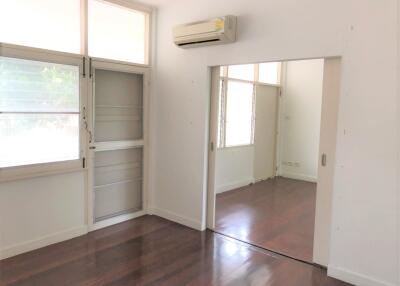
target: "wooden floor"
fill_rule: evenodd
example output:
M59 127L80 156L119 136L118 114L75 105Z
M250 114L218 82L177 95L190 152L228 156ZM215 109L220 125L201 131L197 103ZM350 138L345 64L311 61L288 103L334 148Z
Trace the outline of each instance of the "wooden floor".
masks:
M316 194L316 184L307 182L278 177L217 195L216 204L216 231L234 238L305 261L312 262Z
M219 285L242 286L246 285L283 286L344 286L348 284L327 277L325 271L319 268L263 250L209 231L199 232L154 216L146 216L91 233L90 234L8 259L0 261L0 285L39 286L88 285L170 285L174 286L187 285Z

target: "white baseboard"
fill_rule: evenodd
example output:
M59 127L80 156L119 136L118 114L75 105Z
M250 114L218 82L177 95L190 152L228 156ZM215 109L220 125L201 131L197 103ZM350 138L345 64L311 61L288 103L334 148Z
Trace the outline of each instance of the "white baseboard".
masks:
M202 225L201 221L197 221L187 217L178 214L170 211L154 207L149 210L149 213L159 216L166 219L186 226L200 231L204 230L205 227Z
M285 171L281 171L279 175L280 176L286 178L299 180L316 183L317 181L317 177L311 176L304 174L294 173Z
M234 182L228 184L222 185L216 187L216 194L221 193L232 190L238 188L243 187L255 182L255 179L253 178L250 178L246 179Z
M359 286L395 286L397 285L391 283L379 280L369 276L357 273L340 268L335 266L329 265L328 268L328 276L335 278L339 280Z
M87 226L85 225L78 227L74 228L64 231L56 233L33 240L32 240L18 244L13 245L4 249L0 249L0 260L21 254L27 252L47 246L53 244L61 242L70 239L86 234L88 230Z

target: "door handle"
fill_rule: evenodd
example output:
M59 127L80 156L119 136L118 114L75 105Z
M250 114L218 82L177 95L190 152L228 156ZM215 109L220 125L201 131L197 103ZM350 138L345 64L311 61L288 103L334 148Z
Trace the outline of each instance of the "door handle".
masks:
M321 164L324 168L326 166L327 162L327 156L324 152L321 157Z

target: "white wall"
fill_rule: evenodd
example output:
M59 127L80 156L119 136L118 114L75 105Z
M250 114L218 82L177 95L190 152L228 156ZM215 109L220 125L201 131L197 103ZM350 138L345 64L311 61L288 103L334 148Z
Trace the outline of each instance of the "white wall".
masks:
M215 184L216 186L216 192L220 193L244 186L254 182L253 170L254 158L254 146L240 146L238 147L232 147L220 149L217 150L216 161L216 172L215 176L216 180Z
M296 61L292 61L285 63L283 77L282 96L280 102L280 125L279 132L280 136L279 153L279 175L290 178L316 182L318 172L320 129L322 94L323 72L324 61L321 58L316 60Z
M74 237L86 233L87 229L85 219L85 206L86 202L85 198L84 185L85 180L83 172L57 175L15 181L15 182L0 183L0 259L11 256L53 243Z
M396 210L398 189L397 180L399 162L396 156L399 144L397 133L397 80L399 75L397 71L397 0L378 1L374 0L279 0L227 0L213 1L178 0L170 1L158 10L157 55L154 77L153 109L152 118L154 133L153 195L155 212L200 229L205 227L206 180L209 95L209 66L217 65L342 55L342 83L339 114L337 152L337 163L335 171L331 253L329 272L337 277L365 285L398 285L398 246L397 233L398 219ZM238 15L238 40L235 44L184 50L173 46L171 29L173 25L227 14Z

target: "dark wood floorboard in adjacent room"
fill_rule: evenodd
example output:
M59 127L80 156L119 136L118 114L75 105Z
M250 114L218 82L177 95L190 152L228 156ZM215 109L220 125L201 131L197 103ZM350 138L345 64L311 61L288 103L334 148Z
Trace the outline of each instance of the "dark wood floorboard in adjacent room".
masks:
M216 195L216 231L234 238L305 261L312 262L315 211L316 193L316 184L308 182L279 177Z
M0 262L0 286L50 286L107 285L111 286L144 285L170 285L174 286L187 285L222 285L239 286L248 285L281 286L341 286L350 285L326 276L326 272L319 268L263 250L209 231L199 232L154 216L146 216L91 233L84 236L1 261Z

